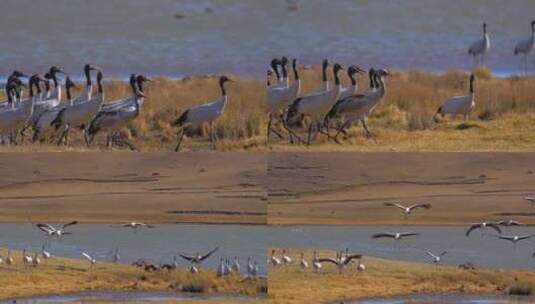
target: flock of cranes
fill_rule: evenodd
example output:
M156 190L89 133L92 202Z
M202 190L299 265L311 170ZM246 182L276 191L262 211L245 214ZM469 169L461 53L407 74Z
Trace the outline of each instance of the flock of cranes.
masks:
M67 142L69 131L73 129L81 129L84 140L88 146L92 143L95 136L101 132L106 132L108 136L107 145L111 146L117 132L138 116L145 97L143 87L144 83L151 80L145 76L132 74L130 78L130 86L132 90L132 95L122 99L105 103L105 92L102 84L103 78L103 69L87 63L83 69L86 80L85 88L79 96L73 97L70 90L76 86L61 68L53 66L42 76L38 74L28 76L16 69L9 77L5 87L7 101L0 104L0 131L3 143L24 143L24 137L27 130L33 130L32 142L47 139L56 136L58 145ZM58 78L60 74L65 75L65 97L64 99L62 86ZM95 71L97 87L95 92L92 78ZM28 97L24 97L24 88L28 88ZM24 84L22 78L28 78L28 85ZM123 139L124 143L134 148L132 144Z
M348 247L343 251L336 251L335 257L328 257L320 258L316 250L312 257L311 263L305 258L305 254L301 251L300 256L299 266L302 271L307 270L311 264L314 272L322 272L324 262L335 265L339 273L350 266L352 261L357 261L356 271L360 272L366 270L366 266L362 261L364 255L354 253L350 253ZM467 229L465 233L465 237L470 237L473 231L479 230L482 236L488 235L499 240L504 240L510 242L516 251L516 246L519 242L535 238L535 234L513 235L502 235L503 231L502 227L513 227L526 226L522 223L511 219L492 222L484 222L471 224ZM422 234L418 232L382 232L371 235L371 240L384 239L389 239L394 241L394 246L399 245L402 240L409 238L421 236ZM420 209L427 210L431 209L432 205L428 203L418 203L407 205L396 203L386 202L383 206L396 208L402 212L405 217L410 216L416 210ZM293 261L289 253L289 249L283 249L278 257L275 249L272 248L268 263L275 267L279 267L287 265L291 265ZM429 250L425 250L425 255L429 257L431 264L440 265L448 251L444 250L439 253L434 253ZM531 202L535 202L535 198L531 197L525 197L525 199ZM496 233L490 235L485 232L491 229ZM535 251L531 256L535 259Z
M25 248L22 250L21 257L22 265L27 266L37 266L53 257L51 253L46 248L51 247L51 240L61 241L64 236L73 235L73 232L67 230L71 227L80 223L77 221L72 221L59 226L55 226L45 223L39 223L35 224L36 228L43 232L46 238L40 251L32 253ZM173 257L173 261L170 265L164 263L159 265L153 264L140 259L144 263L136 262L132 264L135 266L142 267L147 271L174 270L181 268L177 258L181 258L190 264L188 270L191 274L195 274L199 273L201 264L214 255L220 249L217 247L203 255L198 252L193 255L189 255L184 253L179 253ZM220 262L216 270L216 274L219 278L232 274L240 274L244 270L247 277L254 278L258 277L259 273L259 266L256 260L249 256L244 269L242 270L239 259L236 255L232 260L228 258L221 257ZM131 229L135 233L141 228L151 229L156 227L153 225L135 221L131 222L113 225L111 227ZM80 250L80 257L86 260L89 264L89 271L94 271L98 262L96 254L83 251ZM16 262L11 249L9 249L5 258L0 255L0 264L4 264L8 266L15 266ZM110 262L117 263L122 259L119 253L119 247L105 255Z
M66 144L70 130L82 129L83 139L88 146L92 144L96 135L102 132L107 133L107 146L112 146L115 142L124 144L135 150L135 146L127 140L118 136L119 131L138 116L145 99L143 84L151 80L144 76L132 74L130 78L131 95L119 100L106 101L103 85L103 69L87 63L82 70L86 81L85 86L80 96L72 96L71 89L77 87L60 67L52 66L44 75L38 74L28 76L17 70L9 75L5 88L7 100L0 104L0 131L3 143L22 143L27 130L33 130L32 142L50 138L55 135L58 144ZM338 137L355 123L361 123L368 137L374 136L367 126L367 120L386 93L385 78L391 74L386 70L372 68L366 71L357 65L351 65L346 69L351 86L343 87L339 74L345 68L337 62L332 65L333 84L328 81L330 63L326 58L322 63L322 85L312 93L302 94L302 81L299 75L297 59L288 60L285 56L271 60L267 74L266 92L267 128L267 143L273 133L281 139L285 130L291 143L309 143L319 134L323 134L339 143ZM223 75L219 80L221 96L218 100L194 106L184 110L172 124L178 129L175 151L179 151L187 128L197 128L207 123L210 128L210 140L214 148L218 137L213 125L224 113L229 100L226 85L231 79ZM469 80L470 89L467 95L453 97L445 101L439 106L435 116L448 114L461 115L466 119L475 107L475 77L472 73ZM483 64L490 47L490 35L484 22L482 38L470 45L468 53L479 64ZM531 36L517 44L514 49L514 55L523 55L526 67L528 55L532 52L535 41L535 19L531 24ZM370 82L368 90L359 89L357 78L366 73ZM305 141L296 131L296 126L302 125L308 122L308 135ZM96 91L93 86L92 73L96 73ZM65 93L60 82L60 75L64 76ZM24 96L24 89L28 89L28 97ZM23 81L24 77L28 79L27 86ZM284 128L276 128L277 123ZM290 64L293 74L289 72Z

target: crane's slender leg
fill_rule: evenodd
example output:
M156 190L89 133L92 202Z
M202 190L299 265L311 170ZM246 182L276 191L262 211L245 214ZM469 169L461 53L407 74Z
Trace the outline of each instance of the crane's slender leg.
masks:
M371 132L370 131L367 126L366 121L364 118L362 121L363 128L364 128L366 132L366 136L367 138L371 138L375 137L373 133Z
M215 139L213 126L213 122L210 122L210 138L211 136L212 149L216 150L215 149Z
M307 142L307 146L309 146L311 141L311 136L312 132L313 124L311 121L309 124L308 133Z
M175 148L174 151L177 152L179 151L181 143L183 139L185 133L184 128L181 127L180 130L180 136L178 137L179 139Z
M272 121L272 115L270 112L268 119L267 130L266 141L266 145L269 145L269 141L271 129Z

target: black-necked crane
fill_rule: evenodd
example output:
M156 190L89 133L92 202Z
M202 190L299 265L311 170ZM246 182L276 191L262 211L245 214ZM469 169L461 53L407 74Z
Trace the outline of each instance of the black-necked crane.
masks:
M407 216L411 215L413 210L418 209L431 209L431 204L427 203L418 203L407 206L397 203L392 203L388 202L383 204L386 206L395 207L401 209L401 210L405 216Z
M321 272L322 268L322 266L321 262L319 262L318 254L315 250L313 254L312 265L314 272Z
M225 262L222 256L220 259L219 265L218 265L216 273L217 277L222 277L226 275L226 271Z
M507 220L503 220L496 222L497 225L502 226L508 227L515 226L524 226L526 225L518 221L511 219Z
M56 237L60 240L63 235L69 235L73 233L66 231L66 229L70 226L78 224L78 221L72 221L70 222L65 224L60 227L62 228L57 228L49 224L38 223L36 226L47 235L47 241L48 243L50 237Z
M334 138L338 142L337 138L344 130L356 121L360 120L368 138L373 137L372 133L368 128L366 123L368 118L373 112L386 93L386 86L384 78L391 75L386 69L371 69L370 73L373 80L372 85L373 89L365 93L358 93L345 98L340 103L337 109L337 114L344 117L345 122L339 128Z
M354 259L361 259L363 255L359 254L348 254L344 255L340 252L337 252L335 258L319 258L317 262L321 263L325 262L334 264L337 268L339 272L340 274L344 268Z
M332 121L338 118L342 118L339 113L339 108L343 102L344 99L350 96L358 93L358 89L357 74L362 74L367 72L355 65L351 65L347 70L348 76L351 82L350 86L346 88L343 88L337 101L329 111L326 115L324 119L324 125L329 127Z
M394 245L401 240L409 237L418 236L420 235L420 233L406 232L396 233L392 233L389 232L385 233L379 233L372 235L372 239L389 238L394 240L395 241Z
M17 101L16 92L19 87L23 85L22 81L16 79L10 82L11 83L5 87L9 105L0 108L0 133L2 134L11 136L11 141L17 143L16 136L17 133L22 131L27 124L33 113L35 107L35 103L39 97L40 89L38 85L39 81L45 80L40 75L36 74L30 77L29 82L29 99ZM33 88L35 85L37 89L37 94L34 94Z
M81 254L85 259L89 261L90 264L90 268L88 269L93 270L96 266L96 259L92 256L85 252L81 252Z
M435 254L430 251L426 251L426 254L431 258L431 262L436 265L439 265L441 262L443 256L447 254L447 251L444 251L439 254Z
M325 116L327 113L337 101L341 91L341 83L338 75L343 68L340 64L336 63L333 66L333 73L335 81L335 87L331 89L330 88L309 94L298 98L292 102L287 111L286 124L288 128L304 117L308 117L310 120L308 128L308 134L307 145L310 145L312 131L315 127L317 133L322 131Z
M46 263L46 260L50 259L52 256L50 252L46 250L45 245L44 243L42 246L41 252L40 252L42 257L45 261Z
M32 258L32 264L35 268L36 267L41 264L41 261L37 252L35 252L33 257Z
M72 99L71 88L78 88L68 75L65 79L65 88L66 94L67 104L61 103L57 106L53 108L42 113L37 120L33 126L34 132L32 141L35 142L49 132L54 129L54 123L59 115L66 106L70 106L68 104ZM62 141L63 137L58 140L58 145Z
M60 104L62 96L62 91L61 86L58 81L57 75L58 73L66 75L65 73L60 67L52 66L49 70L49 72L45 74L45 80L51 80L53 81L54 89L48 92L45 97L40 99L35 102L34 109L30 118L27 123L29 127L35 127L41 115L46 112L56 107ZM47 87L49 86L48 81L44 82Z
M528 66L528 56L531 52L533 49L535 41L535 20L531 21L531 36L528 38L521 41L516 44L514 51L514 55L519 55L519 54L524 56L524 70L525 74L527 74Z
M535 234L532 234L528 235L515 235L509 236L495 235L493 236L499 239L508 241L512 243L514 247L515 251L516 250L516 246L518 242L529 239L535 237Z
M273 132L282 138L280 134L274 130L272 126L274 121L278 120L284 124L285 122L283 113L290 103L296 99L299 95L301 90L301 83L297 66L297 59L292 59L292 68L294 75L294 80L291 85L281 86L274 86L269 83L269 70L268 73L267 100L268 121L267 132L267 142L269 143L270 132ZM287 62L286 57L283 57L283 62ZM286 71L285 65L283 71Z
M486 54L490 48L490 39L489 35L487 31L487 24L483 22L483 37L472 43L468 50L468 54L474 57L475 62L476 60L476 65L480 64L484 66L485 53ZM480 60L480 62L477 62L478 57Z
M135 234L139 228L155 228L155 226L141 222L130 222L128 223L121 224L117 227L126 228L131 228Z
M111 104L120 104L110 108L100 110L96 116L90 122L87 132L87 143L90 145L97 133L105 131L108 133L107 140L107 146L111 148L116 134L118 132L139 116L141 108L144 102L145 98L143 87L143 83L152 80L142 75L137 75L136 80L136 88L133 88L134 90L133 96L125 100L114 102ZM120 138L119 141L127 145L132 150L137 150L134 144L125 138Z
M462 96L456 96L449 99L443 102L438 109L434 117L436 122L436 116L440 114L443 118L447 114L451 114L455 118L456 115L463 115L465 122L475 107L475 85L474 87L475 79L475 75L471 73L469 80L469 94Z
M301 252L300 265L301 270L305 271L308 267L308 263L305 258L303 252Z
M6 260L6 265L8 265L9 266L14 264L14 259L12 255L11 249L8 249Z
M235 255L234 260L231 267L233 272L240 273L241 267L240 262L239 264L239 260L237 256L236 257Z
M215 147L217 136L214 130L214 123L219 117L223 115L228 101L227 92L226 93L225 83L233 81L224 75L219 78L219 85L221 92L221 97L216 101L192 107L183 112L178 119L176 119L173 125L179 128L178 142L175 148L175 152L179 151L186 127L198 128L207 122L209 124L210 132L210 139L212 143L212 148L215 149Z
M275 256L275 251L276 250L272 249L270 259L271 264L274 266L280 266L282 263L281 259L279 259L279 258Z
M282 257L281 257L283 264L287 265L292 263L292 258L288 255L288 251L287 249L283 249L282 252Z
M32 265L33 261L33 259L31 255L27 254L27 253L26 249L23 249L22 256L22 263L27 266Z
M476 230L477 229L481 230L481 231L487 228L491 228L495 230L497 232L501 234L503 232L502 231L498 225L498 224L491 222L484 222L480 223L476 223L471 225L467 230L465 234L466 237L468 237L472 231Z
M216 252L219 248L220 247L216 247L216 248L203 255L201 255L198 253L194 254L196 255L191 255L191 256L179 253L178 255L182 258L190 262L192 267L192 268L189 269L195 268L195 273L199 272L196 266L197 265L201 265L203 261L207 259Z
M68 98L68 103L63 106L57 114L55 118L50 122L50 126L55 128L56 130L63 128L58 144L66 140L70 130L74 128L81 128L84 139L86 138L85 133L87 125L100 109L104 100L103 93L99 89L99 93L93 96L93 86L90 72L95 71L100 74L100 78L102 81L102 69L90 64L86 64L83 69L86 80L85 90L80 95L75 98ZM97 83L99 77L97 74Z

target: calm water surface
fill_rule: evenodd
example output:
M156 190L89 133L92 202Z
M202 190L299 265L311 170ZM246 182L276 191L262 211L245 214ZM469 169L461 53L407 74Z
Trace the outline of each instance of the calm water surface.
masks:
M81 74L81 66L88 61L104 66L109 77L125 77L132 72L179 77L184 75L214 73L234 73L262 77L269 58L283 54L297 57L305 64L317 64L324 56L345 63L358 63L366 67L379 65L394 68L417 68L434 71L456 68L472 68L472 60L466 55L468 44L481 37L481 22L487 21L491 37L491 51L488 57L488 65L496 72L504 74L513 73L519 69L520 60L512 55L515 42L530 35L529 22L534 18L535 0L502 1L498 0L451 1L433 0L388 1L344 0L331 1L319 0L151 0L5 0L0 2L0 11L5 12L0 19L0 75L5 75L16 67L32 73L54 64L60 64L73 74ZM535 60L530 59L531 71L535 65Z
M504 296L482 295L472 295L455 294L451 295L426 295L401 297L386 299L378 299L364 300L352 302L348 304L424 304L510 304L533 303L535 299L528 297L512 297Z

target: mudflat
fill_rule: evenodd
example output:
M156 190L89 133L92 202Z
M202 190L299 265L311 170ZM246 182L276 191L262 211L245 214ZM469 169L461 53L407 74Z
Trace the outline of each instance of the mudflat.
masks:
M268 220L270 224L456 224L512 218L528 224L535 224L535 210L523 196L535 194L535 154L529 153L300 153L273 153L268 156L267 186L269 195ZM384 206L384 202L396 202L408 205L415 203L430 203L433 207L429 210L415 210L411 216L404 216L400 209Z
M265 155L260 153L212 153L208 152L186 153L161 153L85 152L37 153L0 153L0 221L47 221L51 222L77 220L89 222L108 222L141 221L155 223L168 222L235 223L264 224L266 220L266 195L262 182L262 177L266 171Z

